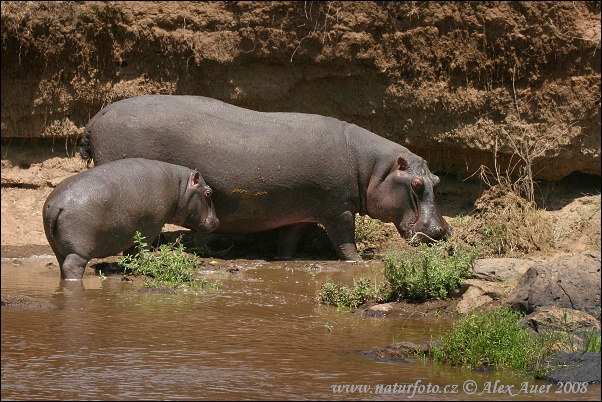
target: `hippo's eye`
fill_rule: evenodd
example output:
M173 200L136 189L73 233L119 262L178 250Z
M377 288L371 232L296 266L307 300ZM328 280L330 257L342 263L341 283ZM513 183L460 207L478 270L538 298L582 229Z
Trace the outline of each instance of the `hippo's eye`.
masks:
M414 177L411 182L412 189L418 194L419 194L423 191L424 187L424 183L422 179L419 177Z
M212 196L212 192L211 188L206 188L204 192L204 195L206 199L208 199Z

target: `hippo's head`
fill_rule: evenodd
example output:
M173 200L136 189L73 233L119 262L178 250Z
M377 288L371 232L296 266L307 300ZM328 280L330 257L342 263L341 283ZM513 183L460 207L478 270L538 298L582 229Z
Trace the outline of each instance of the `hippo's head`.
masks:
M205 182L197 170L191 172L186 189L180 201L178 214L181 221L180 225L184 227L202 232L213 232L219 225L219 221L216 215L212 200L212 190Z
M442 216L435 202L434 188L439 184L439 178L430 172L424 160L418 157L410 164L403 156L399 156L392 166L381 166L378 173L373 176L369 183L366 203L368 215L381 221L394 223L402 237L428 243L437 240L443 239L450 231L450 227Z

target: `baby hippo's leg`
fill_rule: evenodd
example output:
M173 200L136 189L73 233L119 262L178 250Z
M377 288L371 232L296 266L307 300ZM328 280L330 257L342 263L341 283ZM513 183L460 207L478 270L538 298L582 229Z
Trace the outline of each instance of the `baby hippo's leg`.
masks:
M61 266L61 275L63 279L68 280L82 280L83 276L87 262L89 261L75 254L69 254L65 259Z

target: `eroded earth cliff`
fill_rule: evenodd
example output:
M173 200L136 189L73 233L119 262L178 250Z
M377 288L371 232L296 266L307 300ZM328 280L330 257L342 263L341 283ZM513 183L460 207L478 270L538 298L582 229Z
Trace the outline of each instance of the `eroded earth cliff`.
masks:
M76 141L88 120L104 106L119 99L147 93L204 95L260 111L294 111L328 115L356 124L398 142L427 159L433 172L469 177L483 164L504 173L519 173L523 161L533 162L531 174L537 179L558 180L577 172L600 176L600 2L234 2L124 2L114 1L2 2L2 115L1 120L3 149L23 138L51 139L74 154Z

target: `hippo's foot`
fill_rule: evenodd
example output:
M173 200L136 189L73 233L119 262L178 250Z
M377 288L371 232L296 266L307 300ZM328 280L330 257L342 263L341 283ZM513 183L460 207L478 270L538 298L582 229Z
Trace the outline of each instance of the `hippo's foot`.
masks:
M358 262L363 260L359 255L355 243L346 243L338 246L336 249L340 259L346 262Z
M85 259L75 254L69 254L65 259L61 267L61 275L62 279L67 280L82 280L85 269L88 260Z

